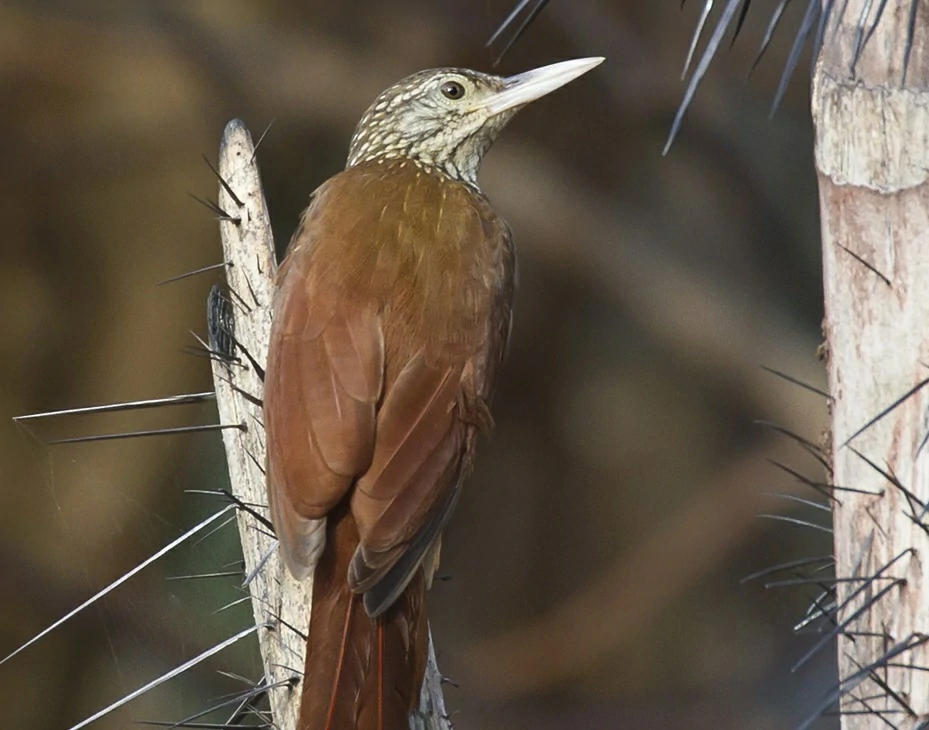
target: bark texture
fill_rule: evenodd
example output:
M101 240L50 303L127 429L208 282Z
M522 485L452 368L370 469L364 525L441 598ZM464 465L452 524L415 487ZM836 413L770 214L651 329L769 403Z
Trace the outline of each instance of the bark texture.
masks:
M816 163L820 193L828 376L834 401L832 413L833 484L873 493L836 492L834 519L837 577L861 579L838 583L838 654L843 728L918 727L929 711L929 673L911 668L929 664L922 632L929 632L929 585L925 577L929 538L925 505L929 502L929 448L922 446L929 427L929 389L916 388L929 374L929 59L923 30L929 18L929 2L917 1L912 49L904 75L912 3L902 0L888 2L879 23L855 62L861 42L872 26L879 2L849 0L843 12L833 11L814 77L812 109L816 130ZM862 432L863 427L915 388L913 393Z
M214 359L213 370L220 419L222 424L242 424L242 430L224 430L224 441L233 494L245 504L254 505L257 512L267 518L264 475L265 449L260 400L263 392L262 378L254 363L263 368L266 359L271 320L270 308L276 267L272 232L250 134L240 121L227 124L221 146L218 170L236 198L221 184L218 203L234 220L220 220L224 259L228 263L227 276L229 292L225 294L232 317L232 334L238 344L235 353L238 362L229 364ZM268 623L272 628L258 632L267 684L276 686L268 693L275 724L283 730L295 729L299 704L299 685L287 681L300 676L304 662L312 580L294 581L284 568L270 530L249 513L239 509L238 524L247 575L254 576L249 586L256 623Z

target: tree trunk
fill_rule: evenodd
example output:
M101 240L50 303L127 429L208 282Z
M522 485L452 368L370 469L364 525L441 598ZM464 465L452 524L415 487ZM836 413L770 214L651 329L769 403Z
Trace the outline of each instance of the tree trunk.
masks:
M836 576L853 580L837 583L838 660L841 683L833 699L841 699L842 728L919 727L929 714L929 672L912 668L929 666L929 651L921 632L929 632L929 584L925 577L929 555L929 446L923 446L929 427L929 388L918 387L929 374L929 66L925 29L929 16L927 0L876 2L872 0L823 1L833 7L814 77L812 108L816 132L816 163L820 192L825 308L824 329L832 405L833 484L870 493L836 491L834 505ZM855 64L856 47L867 35L880 8L884 12ZM914 43L907 64L906 44L915 17Z

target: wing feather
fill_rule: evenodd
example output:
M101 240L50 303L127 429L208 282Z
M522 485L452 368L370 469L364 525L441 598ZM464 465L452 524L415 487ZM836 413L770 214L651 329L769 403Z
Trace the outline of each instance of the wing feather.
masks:
M367 471L359 480L352 498L352 511L358 525L362 543L367 549L376 551L387 550L406 540L422 526L418 518L427 511L444 485L415 479L417 473L437 450L445 451L447 458L454 459L455 453L447 444L444 450L440 448L449 438L455 419L455 407L460 387L460 369L450 365L439 368L429 366L421 354L417 354L404 368L388 390L377 419L377 439L371 464ZM401 495L400 504L415 505L416 509L399 516L393 509L392 519L384 520Z
M347 494L357 476L368 468L374 451L376 408L383 384L384 362L384 340L375 300L346 296L313 266L313 247L298 238L286 263L274 304L274 315L265 381L264 410L267 445L269 502L285 559L294 576L307 576L326 541L321 519Z
M295 575L307 572L325 541L325 515L346 497L360 538L347 575L352 590L365 593L365 608L372 616L391 606L425 561L430 573L438 559L438 539L459 495L461 481L470 469L477 432L491 425L488 408L509 332L515 261L509 231L484 198L464 186L438 181L412 168L358 168L333 178L316 195L279 273L265 394L270 500L285 559ZM351 217L338 201L358 194L372 205L361 205Z

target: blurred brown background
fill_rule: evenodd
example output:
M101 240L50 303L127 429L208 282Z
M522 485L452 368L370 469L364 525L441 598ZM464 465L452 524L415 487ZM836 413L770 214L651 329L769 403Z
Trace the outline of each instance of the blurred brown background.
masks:
M826 419L822 400L761 370L762 363L821 386L824 377L815 356L821 315L816 195L804 64L773 122L766 115L791 38L780 36L749 84L743 83L764 27L766 7L752 8L743 37L713 65L669 157L659 155L682 91L680 71L699 8L674 1L555 0L498 68L505 75L568 57L605 54L608 64L520 114L486 159L481 184L514 229L522 264L515 332L495 411L497 423L446 537L442 568L454 578L435 587L430 607L443 669L461 686L446 691L456 728L782 728L803 719L833 677L831 649L795 676L787 669L813 641L790 630L816 591L768 592L738 579L773 562L830 552L829 535L757 518L763 512L828 519L762 492L780 489L810 497L765 460L773 458L820 478L812 459L753 419L775 421L818 440ZM10 418L28 412L211 389L207 362L180 352L204 326L205 299L214 274L156 288L162 279L220 261L216 221L185 193L213 196L217 184L200 156L214 157L224 122L241 116L256 135L275 120L258 154L280 244L287 241L313 187L341 168L354 124L378 92L407 73L439 64L489 69L495 55L482 44L511 8L511 0L433 0L124 2L47 0L0 5L0 464L0 656L10 651L218 507L216 500L184 491L225 487L220 438L211 434L45 448ZM212 612L239 596L239 577L171 582L170 576L237 569L235 532L228 526L197 545L186 545L0 668L4 727L63 730L248 624L247 606ZM259 679L256 650L244 642L93 725L121 729L139 720L176 721L246 686L223 671ZM207 404L152 412L56 420L33 429L41 439L213 421L214 407ZM790 6L783 24L795 28L801 8Z

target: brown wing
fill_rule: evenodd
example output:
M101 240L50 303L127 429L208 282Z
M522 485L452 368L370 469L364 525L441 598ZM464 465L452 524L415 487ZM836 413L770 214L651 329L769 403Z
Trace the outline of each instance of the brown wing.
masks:
M475 215L461 218L471 230L433 230L433 247L440 249L447 238L471 236L476 251L463 254L446 253L444 260L430 259L430 251L419 264L420 290L434 293L424 304L440 322L425 331L447 331L448 340L427 342L422 349L416 350L388 383L377 419L376 442L372 463L352 493L352 509L362 541L352 563L348 578L354 591L363 592L368 615L378 615L393 603L425 560L432 572L437 562L438 539L458 499L461 482L470 470L478 431L488 429L492 423L488 407L509 334L515 263L508 227L480 197L458 187L457 194L465 196ZM458 298L458 312L441 312L445 302ZM442 284L451 282L452 292L442 291ZM447 323L458 321L461 326L448 328Z
M393 602L437 544L437 538L455 504L461 479L470 467L477 430L490 422L487 407L508 331L514 260L507 229L482 198L463 185L437 185L411 168L388 176L357 169L332 179L314 200L298 236L281 274L265 388L270 502L287 563L296 576L306 576L325 540L320 520L349 491L360 542L347 577L354 591L364 592L368 614L379 614ZM339 216L337 202L344 194L387 204L359 206L354 216ZM442 216L444 207L467 210L468 216ZM357 232L375 233L376 240L362 239Z
M375 301L348 296L321 276L322 268L313 264L313 241L300 240L306 233L298 233L281 277L274 305L274 317L265 379L264 410L268 457L268 488L273 520L287 566L298 579L308 576L326 539L322 518L346 493L357 476L365 471L373 454L376 404L381 392L384 367L384 341Z
M359 481L352 495L352 511L359 529L361 544L352 563L350 580L353 590L365 592L365 605L370 615L376 615L391 605L415 572L448 516L457 491L469 428L459 417L456 408L461 386L460 366L433 367L427 364L422 354L417 354L404 368L388 390L378 416L377 441L371 466Z

